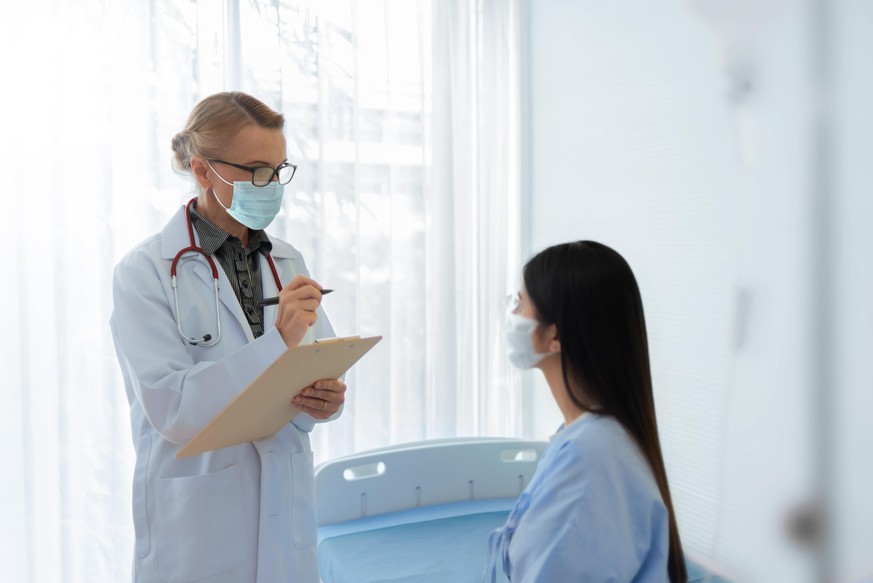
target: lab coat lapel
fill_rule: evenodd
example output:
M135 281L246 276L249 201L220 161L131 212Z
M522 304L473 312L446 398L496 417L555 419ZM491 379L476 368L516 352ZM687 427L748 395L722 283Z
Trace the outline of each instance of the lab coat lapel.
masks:
M263 298L269 298L278 296L279 290L277 286L268 260L264 255L259 254L262 291ZM275 325L276 318L278 311L278 305L264 306L264 332L276 326ZM280 281L285 281L285 279L281 265L274 258L274 263Z
M272 245L272 255L279 280L284 288L297 274L295 268L296 251L289 243L270 237ZM260 256L260 263L263 298L275 297L280 293L266 257ZM264 316L265 331L275 326L276 319L278 312L278 306L265 306Z

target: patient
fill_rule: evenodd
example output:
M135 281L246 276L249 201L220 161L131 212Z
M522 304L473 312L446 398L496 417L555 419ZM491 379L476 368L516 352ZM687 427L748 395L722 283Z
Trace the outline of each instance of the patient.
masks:
M630 267L617 252L597 242L583 241L549 247L531 259L523 270L523 285L507 316L506 340L509 357L520 368L539 367L565 420L546 451L532 480L517 501L505 525L491 534L486 580L495 581L504 573L513 583L589 581L641 582L688 581L657 431L645 323L639 289Z

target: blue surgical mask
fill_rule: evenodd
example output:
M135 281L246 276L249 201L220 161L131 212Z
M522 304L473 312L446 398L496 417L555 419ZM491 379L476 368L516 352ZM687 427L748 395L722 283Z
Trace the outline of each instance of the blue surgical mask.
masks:
M224 205L213 190L213 194L220 205L226 210L228 214L240 223L253 230L261 230L265 228L274 220L281 208L283 197L284 186L277 181L272 182L266 186L260 187L256 186L249 181L236 181L232 183L221 177L207 161L209 165L220 179L226 183L233 186L233 196L230 209Z

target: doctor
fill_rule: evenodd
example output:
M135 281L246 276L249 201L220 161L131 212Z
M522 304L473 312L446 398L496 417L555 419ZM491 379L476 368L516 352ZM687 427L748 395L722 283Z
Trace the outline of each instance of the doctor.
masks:
M239 583L318 582L313 464L309 433L315 423L337 417L344 402L345 384L330 378L313 384L292 402L304 412L272 437L177 460L174 454L286 349L334 334L321 306L321 286L310 278L300 253L292 246L263 232L281 208L283 186L290 181L296 168L285 159L284 117L251 96L237 92L212 95L195 106L184 129L172 139L176 168L193 176L199 186L197 197L173 216L165 228L133 249L115 268L111 327L129 401L136 460L133 488L135 539L133 580L138 583ZM261 306L262 298L279 296L278 305Z

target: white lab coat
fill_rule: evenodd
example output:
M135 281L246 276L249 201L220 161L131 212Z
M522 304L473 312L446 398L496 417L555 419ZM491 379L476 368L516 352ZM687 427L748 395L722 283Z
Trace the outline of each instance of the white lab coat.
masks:
M136 460L133 487L135 542L133 578L136 583L243 583L318 582L313 462L308 433L316 421L303 413L272 437L179 460L174 454L252 380L287 349L275 325L277 306L265 307L265 333L256 340L219 262L215 261L219 277L221 340L213 347L193 347L180 337L170 281L170 264L177 251L190 245L183 206L162 231L133 249L116 267L114 279L114 309L110 323L129 401ZM188 253L178 265L179 308L185 333L190 336L216 335L213 280L208 263L200 254ZM272 238L272 255L283 286L298 274L308 275L302 256L288 243ZM325 315L319 307L317 322L302 342L335 335ZM260 256L264 298L279 294L267 260Z

